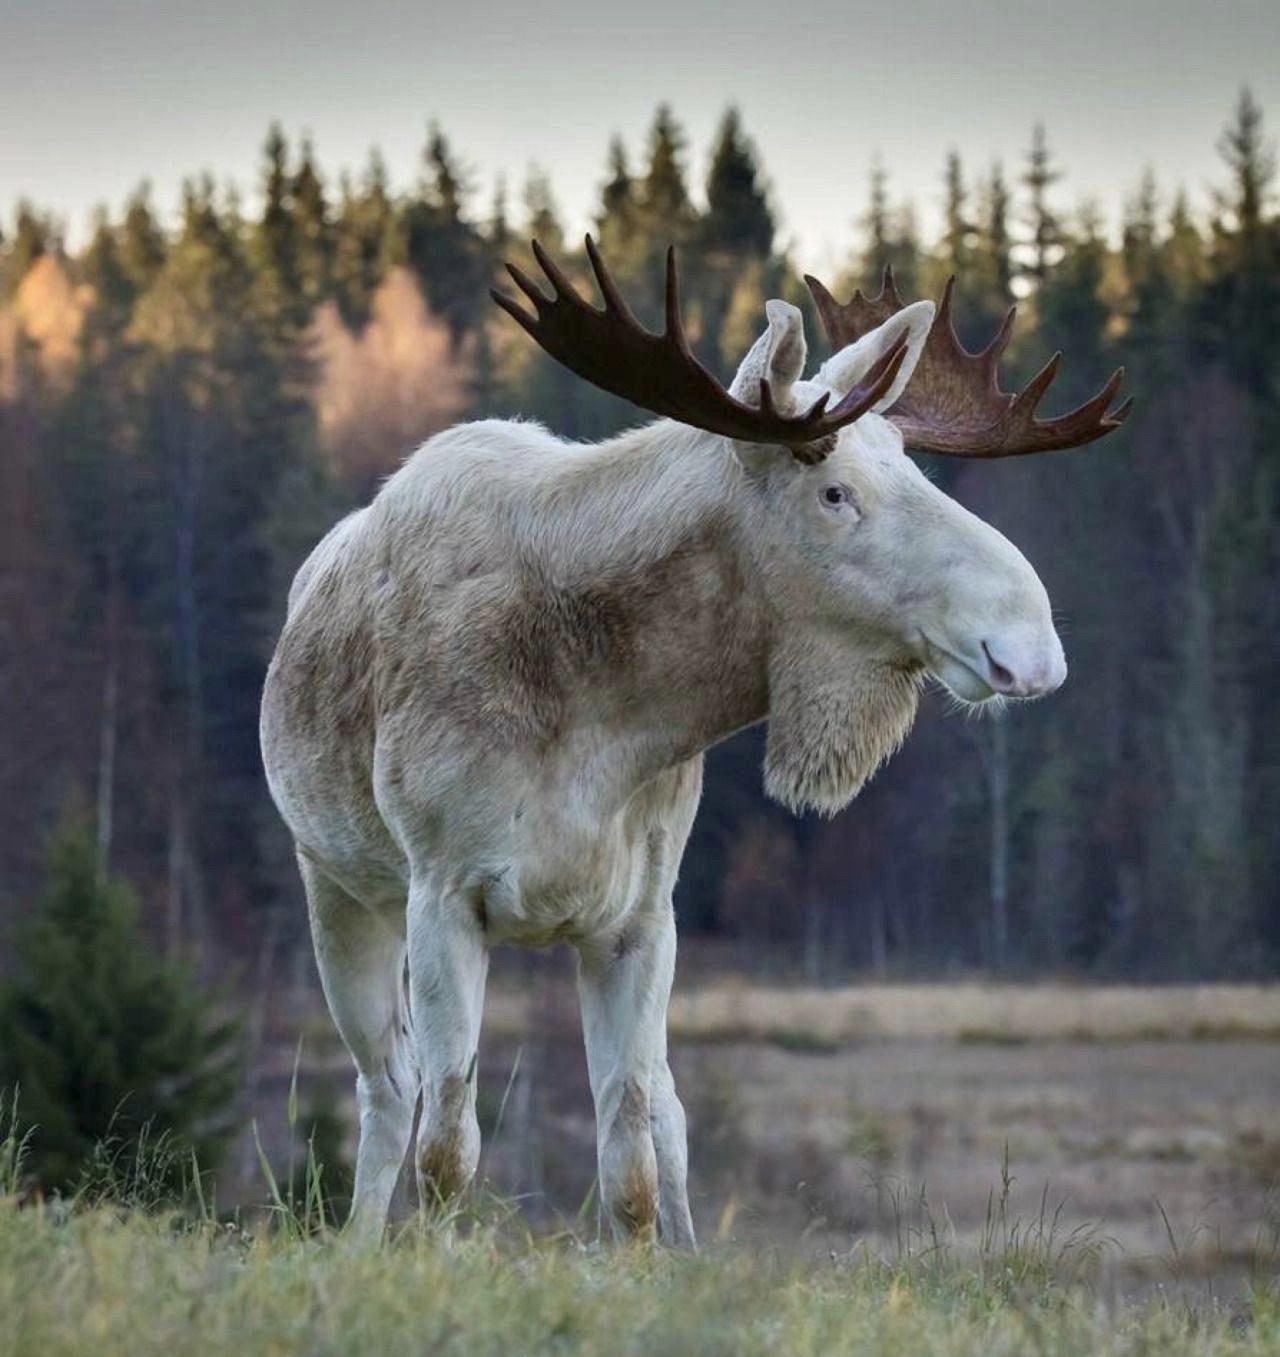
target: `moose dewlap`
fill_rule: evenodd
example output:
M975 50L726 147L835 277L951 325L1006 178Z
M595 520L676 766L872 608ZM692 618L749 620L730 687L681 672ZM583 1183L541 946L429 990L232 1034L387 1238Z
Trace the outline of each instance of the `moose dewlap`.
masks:
M963 350L950 323L951 297L903 306L892 282L843 306L809 279L834 355L808 380L801 312L780 300L767 303L767 325L726 390L693 356L682 325L674 260L668 259L665 333L640 327L590 239L585 242L604 308L590 304L535 242L551 295L514 267L511 274L533 310L500 293L495 299L550 354L582 377L664 418L597 445L568 444L529 422L485 421L452 428L417 451L369 504L334 527L299 571L263 698L262 747L272 795L295 839L325 996L356 1066L360 1131L352 1227L379 1234L422 1097L415 1161L424 1200L447 1198L468 1184L479 1156L474 1073L489 946L569 941L576 949L603 1205L616 1231L694 1243L686 1190L685 1119L667 1063L665 1022L676 950L671 892L700 794L703 750L743 727L767 719L766 789L786 805L831 813L845 805L907 734L928 674L967 702L1042 696L1061 685L1067 669L1042 582L1014 545L925 480L903 447L990 458L1078 446L1117 428L1129 407L1111 408L1121 373L1080 409L1051 420L1036 415L1057 359L1016 396L1000 391L995 372L1013 315L980 355Z

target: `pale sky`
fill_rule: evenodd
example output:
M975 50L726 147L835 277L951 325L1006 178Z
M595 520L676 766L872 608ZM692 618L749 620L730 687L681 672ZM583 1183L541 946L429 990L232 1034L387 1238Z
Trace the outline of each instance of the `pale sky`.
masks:
M1149 164L1166 190L1184 184L1199 205L1223 173L1213 145L1243 84L1253 86L1274 131L1280 128L1280 7L1275 0L1004 0L984 5L936 0L832 0L786 5L747 0L717 7L676 0L527 0L449 4L384 0L79 0L0 0L0 212L6 222L20 195L56 211L79 236L95 203L118 207L140 179L151 178L158 205L171 210L183 176L206 169L251 190L267 123L279 118L291 138L310 132L326 172L362 167L371 144L381 147L398 187L416 177L427 121L437 117L472 172L485 211L499 172L517 189L533 161L546 169L571 232L589 226L611 134L620 133L637 159L656 103L669 100L690 135L693 179L703 178L707 143L725 105L737 103L771 178L784 238L795 240L801 265L819 268L843 258L855 239L852 222L865 208L869 167L877 153L888 167L892 194L914 198L927 228L936 221L943 156L955 146L973 174L998 157L1016 174L1034 121L1045 121L1057 160L1069 173L1056 192L1063 209L1092 193L1112 217Z

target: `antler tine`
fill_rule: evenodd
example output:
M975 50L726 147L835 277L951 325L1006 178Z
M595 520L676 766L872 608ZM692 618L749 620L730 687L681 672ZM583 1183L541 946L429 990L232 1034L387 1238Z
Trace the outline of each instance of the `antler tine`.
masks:
M666 255L665 306L666 337L674 342L682 355L695 362L684 326L681 312L678 275L676 266L674 246L669 246Z
M489 291L491 299L498 305L529 333L536 338L536 319L528 315L513 297L495 287L491 287Z
M932 328L910 382L887 414L913 448L955 456L1003 457L1084 445L1120 427L1131 407L1130 400L1108 412L1124 374L1118 371L1097 394L1067 414L1042 420L1035 412L1059 370L1061 355L1053 356L1018 394L1001 390L998 379L999 360L1009 341L1017 310L1011 306L990 341L976 354L961 343L953 323L955 280L952 276L943 289ZM868 299L859 290L842 306L816 279L806 278L834 349L856 342L902 307L890 272L887 268L879 295Z
M552 300L548 299L542 289L526 274L517 266L509 262L505 266L512 279L533 304L539 312Z
M1027 384L1025 388L1012 399L1011 412L1018 414L1025 413L1028 418L1032 417L1041 400L1055 379L1062 363L1062 351L1056 351Z
M568 300L582 300L573 285L557 264L547 253L537 239L532 239L531 248L537 261L553 287L556 297Z
M1114 372L1098 393L1071 411L1049 420L1032 422L1035 428L1059 435L1080 433L1084 441L1091 441L1123 423L1132 405L1132 397L1127 398L1113 413L1108 414L1108 410L1124 378L1125 371L1122 366ZM1034 404L1028 408L1028 417L1034 416Z
M873 366L860 384L855 385L831 411L831 418L856 419L865 413L885 395L896 379L908 352L908 337L904 334Z
M996 381L999 361L1010 340L1017 314L1017 305L1010 305L1000 325L992 338L978 356L985 360L989 368L993 385Z
M638 325L629 306L621 294L611 273L601 255L592 236L588 233L585 238L585 249L607 312L612 311L631 324Z
M955 330L952 314L956 282L956 275L952 274L947 278L937 305L934 325L938 328L949 330L955 343L959 343Z
M533 253L555 291L550 298L515 265L507 265L514 281L535 308L532 317L511 297L495 289L493 297L550 355L588 381L656 413L737 440L785 445L805 460L819 460L833 446L831 436L880 399L896 377L905 351L891 353L836 409L828 411L829 396L822 395L809 409L795 415L778 410L772 391L762 382L759 409L734 398L694 355L683 323L674 249L667 253L665 297L666 327L661 336L644 329L625 302L592 237L586 237L586 253L604 301L603 312L588 303L539 242L533 242Z
M883 268L879 297L885 297L900 310L904 304L897 288L896 277L891 263L886 262Z

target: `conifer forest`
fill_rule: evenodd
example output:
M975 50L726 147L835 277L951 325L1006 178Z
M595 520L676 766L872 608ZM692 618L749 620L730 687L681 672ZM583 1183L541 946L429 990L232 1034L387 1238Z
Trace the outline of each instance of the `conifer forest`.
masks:
M941 231L926 233L873 153L832 181L831 217L847 238L835 293L874 289L889 264L904 298L935 297L954 273L958 327L971 349L985 344L1014 300L1020 316L1006 360L1006 386L1026 381L1056 349L1068 357L1050 399L1067 409L1123 364L1137 405L1123 431L1082 451L992 463L936 460L929 474L1022 547L1053 597L1073 674L1052 699L974 720L932 693L906 746L845 813L797 820L763 798L759 730L714 749L677 899L685 941L746 970L831 982L845 977L962 974L1162 979L1265 978L1280 964L1280 205L1265 112L1246 90L1203 135L1221 151L1216 185L1134 182L1119 220L1090 203L1086 168L1059 163L1050 127L1027 127L1021 163L976 164L937 144ZM505 259L528 267L535 236L586 280L582 242L563 228L553 169L518 184L480 184L443 126L430 126L415 182L393 182L375 150L361 169L327 165L307 139L270 127L256 185L192 177L175 204L142 187L91 223L59 221L33 202L0 202L0 943L40 896L49 839L69 818L86 825L98 866L132 884L141 926L159 949L215 976L306 953L306 918L290 844L267 796L257 748L257 700L293 572L324 531L432 433L479 415L523 415L575 439L599 439L643 417L552 364L489 301ZM678 249L686 318L700 358L727 377L762 327L764 300L781 296L804 308L814 357L822 335L801 276L815 267L785 243L785 210L737 112L726 111L700 183L677 110L659 107L644 145L602 144L593 234L643 320L658 322L666 246Z

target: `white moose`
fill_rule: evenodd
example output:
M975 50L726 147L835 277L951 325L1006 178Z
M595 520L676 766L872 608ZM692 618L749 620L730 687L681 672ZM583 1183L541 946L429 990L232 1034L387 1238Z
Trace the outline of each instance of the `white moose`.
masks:
M957 455L1000 456L1082 445L1120 425L1129 403L1108 414L1121 374L1080 409L1052 421L1035 417L1056 359L1016 397L1000 392L995 373L1013 315L981 355L963 350L949 321L950 298L904 306L891 283L842 307L809 278L834 354L808 381L801 312L780 300L766 304L767 324L727 391L692 357L681 322L674 263L668 256L666 334L640 327L588 237L604 310L589 305L535 242L553 296L511 269L534 314L499 292L494 298L553 356L580 376L665 418L595 445L566 444L533 423L482 420L433 437L360 509L331 530L298 572L264 694L260 737L271 793L296 842L320 973L332 1015L356 1065L360 1132L351 1227L379 1236L422 1097L415 1166L424 1200L451 1198L471 1181L479 1154L474 1077L489 949L497 943L575 946L604 1208L618 1236L651 1235L691 1248L685 1117L668 1066L665 1025L676 946L671 892L701 791L703 750L746 726L768 720L765 789L788 807L832 813L845 806L909 731L926 674L967 702L1047 694L1067 672L1043 584L1015 546L933 486L904 453L904 445Z

